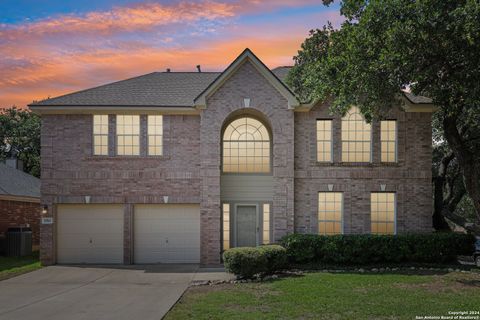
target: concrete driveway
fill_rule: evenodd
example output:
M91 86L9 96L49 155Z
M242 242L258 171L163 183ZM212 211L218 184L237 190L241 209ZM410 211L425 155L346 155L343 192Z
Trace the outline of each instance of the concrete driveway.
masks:
M52 266L0 282L0 319L20 319L24 320L37 319L60 319L64 320L83 319L132 319L136 320L161 319L182 295L192 280L213 279L226 277L225 273L221 272L205 273L198 272L198 265L153 265L151 266L105 266L89 267L77 266Z

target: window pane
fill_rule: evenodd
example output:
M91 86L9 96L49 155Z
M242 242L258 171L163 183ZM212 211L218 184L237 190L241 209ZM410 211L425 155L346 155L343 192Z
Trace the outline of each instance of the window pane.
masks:
M264 204L263 205L263 244L269 244L270 242L270 204L266 203Z
M223 157L223 172L252 173L270 172L270 137L268 131L261 122L253 118L248 117L245 117L232 121L225 129L223 136Z
M371 193L371 233L376 234L395 234L395 193Z
M370 162L371 160L370 148L371 142L371 125L366 122L357 107L352 107L348 113L342 118L342 162Z
M317 120L317 161L322 162L330 162L332 158L331 142L332 133L331 135L332 125L332 120Z
M230 248L230 204L223 204L223 250L226 250Z
M342 215L343 205L343 196L341 192L319 192L318 195L318 224L319 234L327 235L336 234L341 234L343 221Z
M140 122L139 120L140 116L136 115L116 115L117 143L117 155L140 155L140 143L139 130Z
M108 115L93 115L93 155L108 155Z
M386 121L381 121L381 162L396 162L397 149L396 124L396 120L388 120Z

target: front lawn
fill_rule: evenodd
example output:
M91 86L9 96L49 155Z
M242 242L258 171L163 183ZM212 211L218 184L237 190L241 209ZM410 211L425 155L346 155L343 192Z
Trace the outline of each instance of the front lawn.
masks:
M38 256L38 252L29 256L21 257L6 257L0 256L0 281L17 275L35 270L41 268Z
M191 287L167 315L166 320L181 319L409 319L413 319L417 316L435 316L448 315L448 311L480 311L480 273L469 273L453 272L445 274L422 275L416 274L367 274L345 273L308 273L301 277L289 278L260 283L249 283Z

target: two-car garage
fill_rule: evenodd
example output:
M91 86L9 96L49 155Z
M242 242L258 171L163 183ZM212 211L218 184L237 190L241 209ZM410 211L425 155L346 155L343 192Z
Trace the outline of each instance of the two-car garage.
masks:
M137 264L150 263L200 263L200 214L199 205L189 204L143 204L134 206L132 224L131 228L125 228L125 220L130 221L124 218L124 206L115 204L66 204L57 206L57 262L63 264L79 264L83 263L100 264L120 264L124 262L124 249L133 251L133 262ZM132 244L124 241L125 230L131 230L132 234Z

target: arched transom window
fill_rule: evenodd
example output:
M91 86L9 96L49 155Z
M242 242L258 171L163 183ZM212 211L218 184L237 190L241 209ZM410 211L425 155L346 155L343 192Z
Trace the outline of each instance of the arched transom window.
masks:
M230 173L266 173L270 172L271 157L270 144L271 141L269 133L265 126L259 121L250 117L243 117L232 121L226 128L223 135L223 172Z
M371 125L365 121L358 108L353 106L348 113L342 118L342 128L341 126L342 134L342 162L371 162Z

